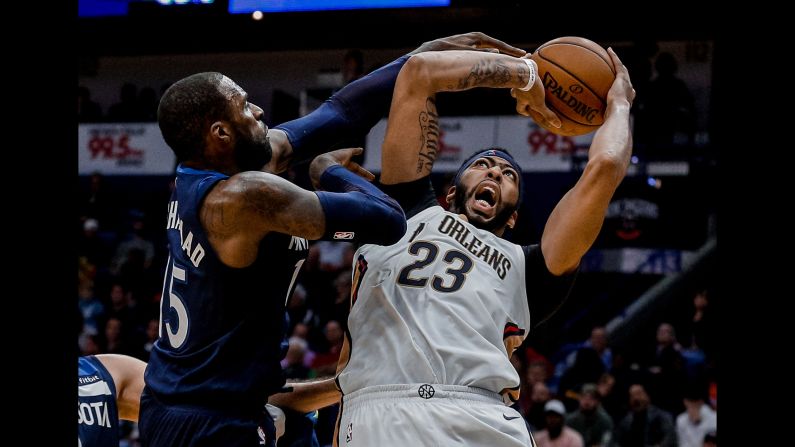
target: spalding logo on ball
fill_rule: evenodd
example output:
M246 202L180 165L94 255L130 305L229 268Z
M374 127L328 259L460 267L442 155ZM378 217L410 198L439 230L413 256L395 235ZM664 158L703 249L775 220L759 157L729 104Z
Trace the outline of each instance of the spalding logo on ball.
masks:
M545 88L545 101L547 106L559 116L562 125L560 129L543 126L539 115L531 109L530 114L539 125L556 134L568 136L582 135L594 131L603 123L607 94L615 78L615 68L607 51L599 45L585 38L568 36L555 39L541 45L531 56L538 66L538 73Z

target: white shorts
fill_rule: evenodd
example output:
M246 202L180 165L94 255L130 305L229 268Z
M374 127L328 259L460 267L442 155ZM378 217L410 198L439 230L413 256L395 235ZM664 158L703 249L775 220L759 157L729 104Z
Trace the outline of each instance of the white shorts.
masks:
M401 447L442 446L474 446L493 447L497 446L536 447L521 415L512 408L505 406L500 395L484 389L462 386L431 384L414 384L410 385L385 385L368 387L343 396L337 439L337 447L392 446Z

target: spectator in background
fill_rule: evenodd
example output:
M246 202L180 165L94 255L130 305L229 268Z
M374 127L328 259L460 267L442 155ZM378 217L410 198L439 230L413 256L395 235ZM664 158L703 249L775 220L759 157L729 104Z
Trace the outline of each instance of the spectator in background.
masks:
M137 121L146 122L157 122L157 117L158 99L155 90L150 87L143 87L138 94L137 103Z
M88 218L83 223L82 232L78 240L78 256L84 256L86 260L99 269L105 268L108 264L110 257L111 248L106 243L99 235L99 222L93 218Z
M350 269L342 271L338 274L333 283L335 291L335 298L332 310L328 318L340 322L344 331L348 331L347 322L351 301L352 274Z
M108 228L114 228L117 222L114 215L114 211L118 205L118 197L114 197L113 192L109 190L105 183L103 175L99 172L93 172L90 177L88 189L81 191L80 208L81 222L85 222L87 219L92 218L102 223L103 227Z
M711 432L717 430L717 413L704 403L703 393L698 390L688 392L684 399L684 404L686 411L678 415L676 419L676 429L679 443L679 447L702 447L706 435Z
M613 421L619 420L625 414L626 396L621 396L616 388L616 378L610 373L607 372L602 374L598 380L596 385L601 407L606 411Z
M363 53L357 49L349 49L344 55L341 70L344 86L355 80L361 78L364 74L364 62Z
M603 362L598 353L592 347L584 347L577 350L575 361L572 367L565 371L561 378L558 390L558 395L563 396L569 405L575 405L578 395L577 391L586 383L595 383L606 370Z
M646 114L649 122L655 124L648 129L652 143L659 149L665 149L675 145L683 145L692 144L696 126L694 99L685 82L675 76L678 66L676 60L672 54L667 52L660 52L657 57L654 65L657 75L648 85L646 101Z
M124 326L121 320L115 317L111 317L106 321L104 333L105 337L102 352L120 354L129 354L131 350L123 335Z
M610 445L617 447L656 446L665 447L677 447L677 441L675 428L670 414L652 404L645 387L641 384L636 383L629 387L629 401L630 411L617 426Z
M329 347L323 352L317 352L312 366L316 373L316 376L321 377L332 375L336 373L337 364L343 344L344 334L340 323L335 320L329 320L324 329L324 334Z
M537 383L541 383L545 386L548 376L548 372L547 363L543 360L532 360L527 359L524 363L528 363L524 371L520 384L521 390L519 400L520 413L528 415L535 404L532 399L533 391ZM516 356L519 352L526 353L526 351L517 350L515 354ZM535 410L539 411L540 409Z
M590 338L578 345L568 347L564 348L572 351L561 361L556 364L552 382L552 387L556 389L561 393L565 392L567 388L561 388L561 382L563 375L575 365L579 351L586 348L594 350L602 361L604 365L604 371L610 371L613 364L613 355L611 350L608 346L608 336L605 326L595 326L591 332ZM588 380L586 381L593 382L597 379Z
M146 337L146 341L144 342L143 349L146 354L144 361L148 361L148 359L155 341L159 338L159 319L150 319L147 325L145 333Z
M308 349L308 345L305 339L293 335L289 340L289 346L285 357L281 362L286 379L305 379L309 378L310 370L304 363L305 355Z
M694 311L691 322L690 330L692 338L692 344L703 350L706 356L710 358L713 352L717 330L713 312L714 306L710 306L710 302L708 294L706 290L701 290L694 296L693 301Z
M566 416L566 425L576 431L582 436L585 446L590 447L598 447L607 446L612 435L613 427L613 422L611 418L604 409L600 406L600 395L596 385L592 383L583 385L579 398L579 407L575 412L571 413Z
M130 253L134 250L140 250L143 257L143 268L149 268L153 262L155 251L154 244L149 240L145 238L144 229L144 215L139 210L130 210L131 226L130 231L125 237L124 241L120 243L113 259L111 269L114 274L119 274L123 265L129 261Z
M315 325L316 318L313 310L308 308L306 301L307 294L306 289L301 283L297 283L289 300L286 308L292 328L295 328L299 324L310 324Z
M83 86L78 86L77 110L78 122L99 122L102 118L102 113L99 104L91 100L91 94L89 89Z
M683 391L687 383L684 358L681 353L681 347L677 340L675 330L671 324L663 322L658 327L656 337L657 342L654 355L649 364L648 370L651 375L650 387L649 392L660 407L672 414L678 414L685 409L682 405Z
M540 430L546 427L545 410L546 403L550 401L552 397L549 389L544 382L536 382L531 391L530 407L524 412L525 419L531 425L531 431Z
M78 288L78 304L83 320L83 327L81 333L92 335L96 335L104 325L105 308L101 301L95 297L92 281L83 281Z
M545 404L544 409L546 428L537 433L534 437L539 447L584 447L584 442L582 436L576 431L566 426L565 419L565 408L562 402L555 400L550 400Z
M304 366L310 368L314 361L316 354L309 346L309 340L310 326L306 323L298 322L294 327L291 333L291 338L294 337L299 338L307 342L307 347L305 351L304 358ZM311 322L313 327L317 325L317 320L312 320Z
M136 85L128 82L123 84L120 91L120 102L112 104L108 111L108 120L111 122L134 122L139 119L138 96L138 89Z

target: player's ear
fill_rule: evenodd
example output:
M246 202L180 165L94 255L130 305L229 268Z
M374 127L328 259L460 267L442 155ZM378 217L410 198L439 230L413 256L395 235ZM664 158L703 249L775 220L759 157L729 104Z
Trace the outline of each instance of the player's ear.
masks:
M516 221L518 217L518 211L514 211L509 218L506 224L508 228L509 228L513 229L516 223Z
M448 208L453 202L454 204L456 187L455 186L451 186L448 191L446 196L445 199L447 203L448 207Z
M218 142L223 144L228 145L232 142L232 131L231 127L229 123L225 121L220 120L213 123L210 128L210 138Z

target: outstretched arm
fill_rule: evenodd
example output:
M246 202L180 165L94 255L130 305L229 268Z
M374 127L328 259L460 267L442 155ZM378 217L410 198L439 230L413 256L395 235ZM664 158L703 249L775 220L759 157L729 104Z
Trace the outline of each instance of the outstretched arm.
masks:
M304 413L322 408L336 403L340 400L341 394L335 384L333 376L332 378L317 380L306 382L292 382L285 385L288 391L272 395L268 399L269 404L282 408L288 408L300 413Z
M430 173L437 156L439 136L438 118L435 99L437 92L466 90L477 87L525 89L530 84L529 94L535 99L532 107L551 121L560 120L544 105L544 90L540 79L535 74L537 70L533 61L501 54L466 51L446 51L442 52L426 52L412 56L401 70L396 83L384 142L382 148L382 166L381 183L386 185L409 182L425 177Z
M545 226L541 241L541 248L548 270L556 276L576 269L582 257L594 242L602 226L609 202L624 177L630 160L632 149L632 140L629 122L629 111L635 95L627 70L612 49L607 49L617 70L616 78L608 93L604 124L597 130L589 150L589 160L580 178L572 189L567 192L552 212Z
M312 163L309 170L316 188L324 190L316 192L305 190L282 178L265 172L253 171L242 172L220 182L207 194L200 211L200 220L215 251L226 265L237 268L247 267L257 258L260 240L269 232L278 232L310 239L346 239L358 242L388 245L400 239L406 231L405 216L398 203L368 182L374 177L350 159L362 149L342 149L318 156Z
M106 368L113 378L116 389L117 396L116 396L119 418L125 420L138 421L141 394L144 386L144 372L146 367L146 363L136 358L124 355L112 354L99 354L95 356Z
M305 116L274 127L269 133L273 154L271 162L267 165L266 170L273 173L283 172L289 165L310 159L316 155L329 150L344 139L366 134L388 111L398 74L410 55L431 51L454 50L465 49L488 52L499 52L516 56L523 56L526 52L479 32L472 32L442 38L423 43L420 47L385 66L351 83L336 93L313 112Z

